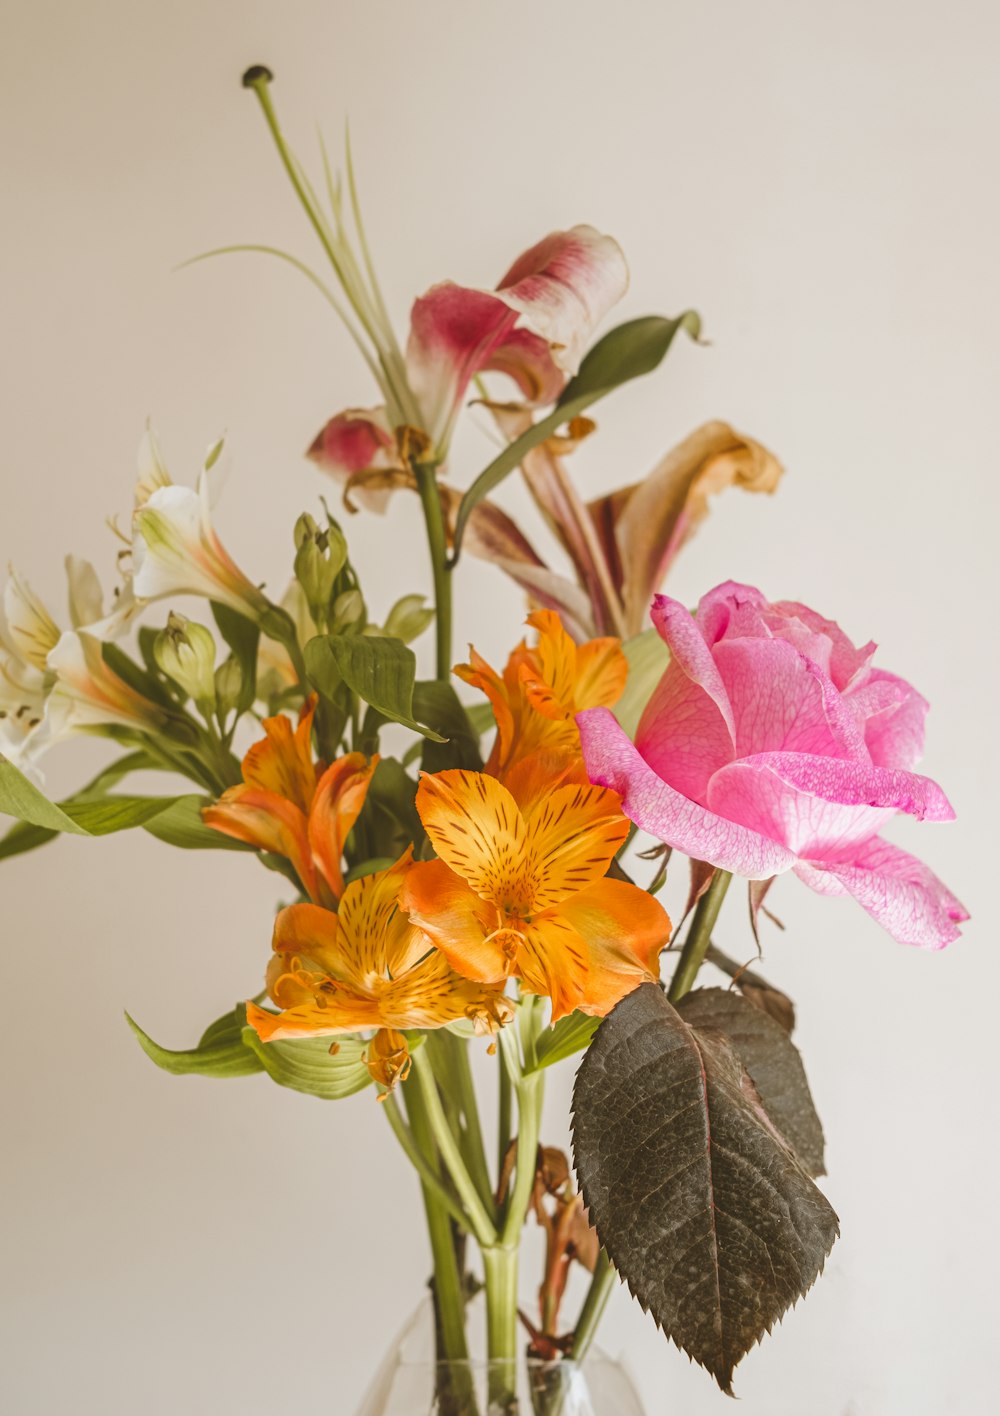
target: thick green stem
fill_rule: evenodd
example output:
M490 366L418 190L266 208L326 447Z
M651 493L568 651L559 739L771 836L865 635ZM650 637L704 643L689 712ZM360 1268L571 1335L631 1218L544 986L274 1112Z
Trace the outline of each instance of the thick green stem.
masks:
M451 1091L460 1114L459 1143L466 1166L488 1210L492 1210L494 1201L480 1122L467 1042L445 1028L428 1034L425 1042L440 1089Z
M617 1274L603 1247L599 1252L589 1288L575 1330L571 1354L574 1361L583 1361L591 1345L598 1326L616 1282Z
M486 1287L488 1356L491 1363L488 1398L490 1411L510 1409L515 1411L518 1308L517 1297L519 1248L495 1247L483 1250L483 1257Z
M413 468L424 514L431 560L435 601L436 655L436 677L443 682L449 681L452 666L452 577L447 567L448 553L444 515L434 465L429 463L414 463Z
M461 1275L459 1271L449 1213L436 1189L422 1182L422 1189L434 1270L434 1293L438 1335L442 1358L450 1362L468 1362L468 1351L465 1328L465 1306ZM416 1147L434 1169L438 1168L437 1151L433 1129L419 1089L407 1090L407 1107L411 1130Z
M468 1171L457 1140L448 1123L434 1077L430 1061L423 1047L413 1053L413 1076L408 1085L417 1088L420 1094L420 1102L429 1125L433 1139L445 1168L452 1181L468 1220L469 1227L480 1246L484 1248L496 1243L497 1235L493 1221Z
M677 1003L692 988L711 941L711 935L732 876L730 872L717 870L707 891L697 904L667 996L671 1003Z

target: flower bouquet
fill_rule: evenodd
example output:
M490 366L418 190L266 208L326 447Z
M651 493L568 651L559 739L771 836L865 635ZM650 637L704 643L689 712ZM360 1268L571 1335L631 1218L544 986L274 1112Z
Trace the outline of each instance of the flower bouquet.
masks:
M790 871L819 894L849 894L898 941L937 949L956 937L965 910L924 864L879 835L896 813L940 821L953 816L942 789L918 773L927 702L815 610L729 581L707 592L694 611L658 591L674 558L724 488L774 492L782 469L765 447L718 421L698 428L644 479L584 502L569 467L574 449L596 431L588 410L625 383L655 371L679 339L700 339L698 315L638 318L594 337L628 283L619 245L586 225L550 235L519 256L495 289L439 283L415 301L404 348L388 315L365 236L349 150L343 180L325 165L321 196L280 132L266 69L245 74L333 274L324 280L295 258L349 330L383 401L336 413L314 439L308 456L338 483L345 511L379 511L394 494L419 500L433 586L432 605L404 579L385 623L373 623L341 522L319 501L288 537L294 576L277 598L234 562L213 526L213 487L222 445L211 447L195 487L174 483L149 431L110 605L91 566L69 557L69 628L62 628L14 571L0 615L0 810L17 820L0 842L4 858L38 847L61 832L99 836L138 826L174 848L240 850L283 879L262 992L210 1024L196 1047L170 1052L128 1020L143 1051L166 1071L220 1078L255 1074L326 1100L373 1095L421 1185L432 1263L434 1410L458 1416L529 1409L542 1416L594 1411L561 1374L579 1375L610 1292L621 1279L672 1341L730 1392L734 1366L816 1279L839 1231L822 1190L823 1136L792 1034L794 1007L777 986L713 946L712 931L734 876L746 882L748 958L771 884ZM527 634L497 669L473 649L457 664L451 633L453 589L468 554L492 562L528 596ZM90 784L58 804L45 797L38 761L56 740L82 732L110 738L122 751ZM541 1135L541 1100L548 1067L576 1059L572 1162ZM454 481L449 459L456 421L475 400L500 445L479 475ZM495 498L519 471L571 573L553 570ZM530 1216L546 1239L537 1310L519 1308L518 1254ZM682 853L690 876L687 906L674 924L657 897ZM470 1052L496 1098L497 1136L487 1146ZM186 783L157 795L128 794L121 784L138 771ZM566 1314L567 1279L574 1263L591 1274L581 1311ZM411 646L434 627L434 674ZM730 979L728 988L700 983L706 960ZM478 1389L468 1359L485 1351L486 1389ZM202 602L196 618L174 608L184 596Z

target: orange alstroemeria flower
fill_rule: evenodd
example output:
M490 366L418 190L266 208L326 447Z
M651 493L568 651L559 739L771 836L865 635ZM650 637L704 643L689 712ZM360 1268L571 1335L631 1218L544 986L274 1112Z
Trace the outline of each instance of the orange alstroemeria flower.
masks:
M389 869L359 878L347 886L337 912L304 902L283 909L276 918L273 940L274 953L267 971L267 993L282 1011L277 1015L247 1003L247 1022L264 1042L377 1030L364 1058L374 1079L389 1090L409 1072L410 1060L404 1029L433 1029L467 1018L483 1033L493 1032L513 1017L513 1004L503 996L502 986L486 986L455 973L445 957L399 908L399 892L411 863L411 851Z
M471 648L469 664L456 666L455 673L466 682L480 689L490 700L499 729L485 770L503 780L513 768L535 753L544 752L552 759L558 757L576 763L580 757L580 741L574 714L588 707L611 707L623 693L629 669L618 638L600 638L577 646L565 629L557 613L543 609L530 614L526 622L540 633L535 648L523 642L512 652L502 677ZM581 767L577 774L581 782L588 780Z
M504 785L485 773L447 771L423 776L417 795L418 811L439 859L413 866L402 888L401 906L462 975L490 984L517 975L525 991L551 997L553 1021L577 1009L601 1017L643 980L658 977L658 957L670 934L670 921L660 903L632 883L606 878L606 872L630 827L615 791L594 786L570 785L543 791L541 782L520 781L518 799Z
M343 892L342 862L345 842L363 806L378 759L367 760L362 753L351 753L328 766L312 759L311 734L317 699L313 695L306 703L295 729L287 716L279 715L263 720L266 737L251 747L242 761L243 784L228 789L216 803L202 812L205 824L258 848L284 856L292 863L308 896L318 904L333 906Z

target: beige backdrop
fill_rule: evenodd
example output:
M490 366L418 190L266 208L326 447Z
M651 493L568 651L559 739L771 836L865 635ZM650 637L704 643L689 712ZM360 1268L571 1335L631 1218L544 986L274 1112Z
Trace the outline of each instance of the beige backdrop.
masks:
M250 0L3 0L2 74L4 387L0 551L56 600L68 549L110 566L115 549L102 517L128 505L137 438L152 415L178 479L192 475L203 446L228 429L234 465L218 519L227 541L256 578L283 579L293 518L326 488L299 455L327 414L373 395L344 335L305 283L279 263L247 255L172 274L184 258L225 242L268 241L318 260L239 75L251 61L271 64L286 125L307 155L319 120L335 148L349 112L370 230L395 315L437 277L489 284L524 246L554 227L587 220L619 236L634 273L624 314L701 309L712 347L678 349L663 372L601 411L602 437L575 464L591 492L639 473L703 418L721 415L775 448L789 473L773 502L728 496L671 583L686 601L727 576L815 605L857 638L877 637L885 665L909 678L932 700L926 768L953 796L959 823L892 832L931 863L974 910L965 938L942 956L898 947L851 902L821 899L790 878L772 896L787 932L768 931L766 968L796 996L808 1069L828 1132L831 1194L844 1230L819 1287L739 1370L745 1416L977 1416L988 1411L998 1311L986 1259L995 1250L994 1021L997 976L994 914L996 430L998 296L996 175L998 11L988 0L707 3ZM278 885L238 857L174 853L139 832L105 843L65 840L2 868L4 1250L0 1407L12 1416L226 1413L349 1416L374 1362L414 1303L427 1265L416 1191L370 1093L334 1107L260 1080L170 1079L140 1056L121 1018L125 1006L166 1045L189 1046L207 1021L259 987ZM621 1293L607 1320L604 1345L626 1353L653 1416L730 1409ZM390 518L350 527L376 610L426 576L412 505L399 502ZM489 568L469 567L457 636L499 656L515 635L520 601ZM50 758L53 791L78 784L100 753L90 744ZM748 954L745 919L734 901L720 931L734 951ZM564 1134L569 1075L552 1084L549 1135ZM488 447L475 433L462 444L469 471Z

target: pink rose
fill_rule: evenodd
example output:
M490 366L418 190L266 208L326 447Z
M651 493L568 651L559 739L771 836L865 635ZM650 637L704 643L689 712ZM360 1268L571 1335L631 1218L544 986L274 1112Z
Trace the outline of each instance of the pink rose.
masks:
M663 595L654 598L652 620L671 652L671 661L640 720L634 746L608 709L591 709L577 717L590 779L620 792L627 815L643 829L686 854L751 879L765 879L790 869L820 894L850 894L899 941L934 948L953 941L968 913L927 867L877 834L897 811L930 820L953 820L953 810L937 783L912 771L922 752L927 703L906 681L872 666L873 643L857 650L836 624L795 602L769 603L758 590L729 581L704 596L693 618L683 605Z

